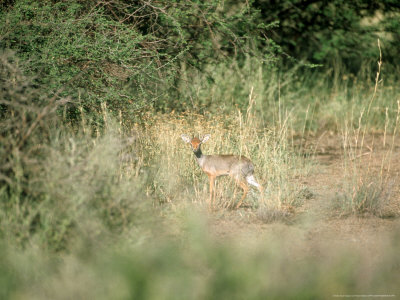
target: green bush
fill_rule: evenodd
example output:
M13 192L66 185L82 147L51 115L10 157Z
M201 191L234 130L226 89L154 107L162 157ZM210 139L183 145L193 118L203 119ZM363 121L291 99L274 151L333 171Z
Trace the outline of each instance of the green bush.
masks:
M145 210L144 194L137 190L139 179L135 175L120 177L127 163L131 169L137 168L134 159L134 140L123 135L105 111L102 116L105 124L104 129L101 133L90 125L84 114L79 128L66 125L56 113L56 110L68 103L68 99L55 95L48 100L18 68L19 62L11 53L0 55L0 75L2 86L0 93L1 116L0 121L0 135L1 139L0 156L0 238L17 247L25 247L35 241L42 247L55 251L66 250L77 236L86 236L90 239L109 232L117 233L135 225L139 215ZM130 174L138 174L132 170Z
M125 118L133 119L151 107L159 109L184 109L189 106L181 101L176 89L182 68L203 70L205 64L226 61L233 57L237 58L246 53L257 55L261 61L273 62L276 45L260 38L260 33L268 27L259 22L257 12L247 5L240 6L222 1L214 1L203 3L203 1L162 1L151 4L145 1L48 1L36 1L18 0L11 4L6 4L0 14L0 25L1 48L14 50L19 58L28 63L24 72L35 78L34 82L49 96L57 90L64 96L70 96L75 100L69 105L68 114L73 119L80 115L77 107L81 106L95 118L101 111L101 103L105 102L115 112L121 111ZM255 51L260 43L264 43L263 52Z
M302 59L315 64L323 64L326 69L336 68L355 74L362 72L364 66L375 69L375 63L379 49L375 47L378 36L382 41L385 60L389 63L386 67L392 72L397 72L396 67L398 59L397 50L399 46L400 23L399 22L400 8L397 2L389 0L383 1L345 1L341 0L329 1L315 1L289 0L285 1L255 0L252 5L260 11L262 20L267 23L279 20L279 26L272 29L268 35L282 47L282 51L298 61ZM371 72L371 77L376 72Z

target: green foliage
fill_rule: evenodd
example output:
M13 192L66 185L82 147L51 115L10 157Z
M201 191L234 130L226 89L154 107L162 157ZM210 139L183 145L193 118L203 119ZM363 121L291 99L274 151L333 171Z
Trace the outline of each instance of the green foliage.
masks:
M121 177L121 173L124 169L124 163L131 163L132 141L124 138L104 111L103 116L105 127L100 138L94 135L93 128L88 125L89 121L83 114L80 128L65 126L56 114L56 110L68 103L68 99L55 95L51 99L47 99L38 88L34 87L30 78L23 75L18 67L19 61L10 53L0 55L0 75L2 87L0 94L1 115L0 122L0 238L17 247L24 247L35 241L42 247L58 251L66 249L77 235L97 237L107 232L119 232L135 224L138 219L136 212L145 210L141 204L143 194L136 190L136 177ZM134 162L130 167L135 168Z
M397 64L397 50L400 44L399 36L400 30L399 18L400 12L400 7L396 1L389 0L385 1L345 1L341 0L329 1L304 1L298 0L294 1L254 0L254 7L260 9L262 21L266 22L279 21L279 27L275 28L270 32L270 36L281 46L283 51L298 60L303 59L309 62L320 64L324 64L327 69L343 65L347 72L358 73L364 64L376 61L378 51L375 45L378 37L382 40L385 60L392 64Z
M232 212L226 210L235 200L234 183L223 179L218 180L217 206L221 211L207 215L219 224L223 222L222 214L235 213L239 220L249 222L251 215L265 222L291 221L297 207L314 194L301 184L309 166L304 157L305 139L317 132L354 132L381 130L395 139L400 110L394 101L399 93L397 87L388 81L376 83L377 92L372 92L373 82L360 82L361 77L338 77L333 81L320 74L296 69L281 73L271 68L280 49L272 40L264 38L263 33L276 28L278 18L262 24L260 12L251 5L259 2L213 1L83 1L44 1L10 0L1 2L0 22L0 298L31 299L130 299L206 299L325 298L335 294L357 293L364 291L392 293L398 289L399 243L385 244L385 256L369 276L365 275L372 262L335 250L327 252L323 248L310 251L308 222L304 224L304 245L298 245L293 235L282 236L281 223L267 234L278 234L276 239L266 239L259 234L249 240L244 231L232 240L211 238L207 221L193 212L204 208L208 190L206 178L179 137L181 133L212 133L205 152L245 154L254 161L257 179L267 188L263 199L250 192L246 201L250 208ZM387 196L385 186L355 182L341 199L342 209L356 212L379 212ZM345 54L346 32L337 31L317 58L323 61L336 46ZM395 33L398 23L394 15L384 20ZM361 20L350 11L342 20L354 24ZM199 113L174 114L172 110L192 109ZM333 2L324 13L328 15L338 2ZM152 108L170 113L157 115ZM324 42L328 31L324 31L319 38ZM110 116L111 110L118 115L118 119ZM293 8L285 0L286 10ZM131 123L138 116L141 122Z
M121 111L126 118L135 116L150 107L182 109L185 103L174 100L180 98L175 89L180 77L179 73L182 67L202 70L205 64L222 61L248 53L259 56L261 60L273 61L276 45L266 46L262 52L255 51L257 45L263 42L259 34L264 28L259 25L257 13L248 6L228 5L221 1L161 1L153 3L142 1L120 1L116 2L102 1L33 1L19 0L7 5L0 13L0 38L1 48L14 50L19 58L29 63L24 71L35 78L35 84L40 85L48 95L60 90L63 96L69 95L75 100L70 104L69 115L75 119L79 113L76 107L81 106L88 112L101 112L100 103L105 102L115 111Z
M398 233L393 235L391 244L376 242L373 249L379 251L383 257L376 258L359 255L354 251L355 245L351 244L345 249L333 249L331 237L323 246L312 244L312 250L305 250L310 248L310 242L307 238L300 245L291 241L294 237L276 233L273 237L263 237L249 244L245 238L235 241L217 240L209 237L207 228L199 222L187 223L187 238L181 241L174 238L162 239L153 236L146 242L139 244L124 240L106 248L102 245L89 248L85 244L76 250L64 255L55 255L46 251L39 251L32 247L23 251L14 251L5 245L0 248L0 264L2 271L0 275L1 293L5 298L30 299L171 299L319 299L334 295L359 294L361 289L366 294L396 295L399 291L398 282L399 278Z

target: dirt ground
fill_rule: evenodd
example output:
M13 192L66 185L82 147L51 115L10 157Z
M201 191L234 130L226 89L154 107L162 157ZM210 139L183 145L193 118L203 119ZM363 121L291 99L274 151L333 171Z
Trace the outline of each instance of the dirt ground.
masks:
M254 241L278 241L285 244L284 250L297 254L302 253L319 257L328 256L337 249L350 249L368 259L372 266L385 256L386 249L392 244L396 233L400 233L400 190L398 185L400 172L400 141L382 135L370 136L365 138L362 150L351 148L357 151L356 159L360 159L360 164L371 181L378 181L381 175L387 176L388 187L389 191L382 215L378 216L370 213L358 214L344 214L333 209L331 203L345 181L346 163L352 160L344 157L343 142L339 136L325 134L317 138L311 139L306 148L313 152L312 156L315 161L315 165L309 175L301 179L301 183L311 192L312 196L305 200L302 206L296 207L289 221L275 221L268 224L258 217L251 209L227 210L213 214L210 224L210 233L218 239L229 239L242 240L244 244Z

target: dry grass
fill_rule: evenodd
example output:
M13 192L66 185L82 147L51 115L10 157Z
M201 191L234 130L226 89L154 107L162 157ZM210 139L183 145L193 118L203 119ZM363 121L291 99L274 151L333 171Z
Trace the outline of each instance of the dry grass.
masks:
M298 118L279 96L272 113L278 112L269 124L261 117L254 90L250 87L246 112L237 111L231 114L148 114L142 123L126 128L121 116L115 120L109 113L106 105L102 106L103 127L92 127L92 120L81 111L81 123L72 129L55 114L55 101L50 107L46 101L31 110L29 97L36 97L37 93L8 93L7 97L15 96L2 113L2 141L6 147L0 152L3 165L0 194L0 298L23 299L63 299L78 298L203 299L328 298L335 294L362 293L393 294L398 291L399 264L398 221L371 217L360 223L358 216L366 212L381 216L386 200L392 200L390 181L394 178L392 161L397 133L398 119L388 112L378 158L374 156L377 144L367 114L363 113L343 124L341 137L343 154L338 160L342 167L336 177L343 176L346 184L339 187L328 186L343 192L339 200L339 214L357 215L335 221L322 209L312 216L312 206L331 200L313 191L322 181L332 181L332 173L323 174L317 161L312 164L305 153L307 139L310 135L308 124L313 122L313 109L307 106L302 126L298 126ZM211 138L203 148L204 153L230 153L247 156L254 162L256 176L266 189L262 198L257 189L248 194L243 209L231 209L242 193L228 177L217 179L217 211L207 212L208 180L198 166L190 149L180 139L182 133L197 135L211 134ZM324 180L313 182L308 181L309 173ZM10 90L19 86L10 80ZM301 137L299 144L294 141L294 135Z
M396 113L391 120L388 113L388 107L385 108L385 125L381 134L383 138L381 142L380 139L375 140L372 134L371 110L379 92L381 85L381 75L382 55L378 39L378 45L380 52L380 58L378 62L378 69L376 75L374 89L368 100L368 102L359 113L355 123L353 115L350 120L346 120L342 128L342 138L344 174L343 186L334 201L337 208L339 208L342 214L361 214L368 212L377 215L384 215L382 212L387 205L391 196L392 186L391 166L393 153L398 130L400 113L400 100L397 100L397 108ZM379 171L372 167L374 162L375 152L379 148L384 148L384 154L380 159L380 166Z
M182 133L197 135L211 134L211 138L203 147L203 152L207 154L228 154L243 155L251 159L255 166L255 176L266 189L264 198L255 190L250 193L246 200L247 205L251 207L273 207L277 209L283 205L298 205L301 201L297 194L302 187L297 185L293 179L303 176L307 171L307 164L291 150L287 142L287 129L283 128L279 130L257 126L256 119L251 115L250 109L245 117L239 112L232 118L217 116L208 117L192 114L173 116L160 116L153 119L152 124L139 131L139 148L140 158L152 173L153 182L151 188L160 202L166 202L175 205L182 201L188 201L203 205L208 197L208 181L198 166L191 150L179 139ZM229 177L218 177L216 187L216 208L231 208L239 198L241 191Z

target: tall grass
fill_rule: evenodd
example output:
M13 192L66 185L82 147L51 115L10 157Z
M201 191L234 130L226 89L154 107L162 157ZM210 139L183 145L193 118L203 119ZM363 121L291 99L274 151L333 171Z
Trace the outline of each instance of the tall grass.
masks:
M58 251L69 249L73 240L79 236L85 236L91 239L112 232L121 232L133 226L143 210L145 194L141 189L141 181L136 170L141 164L134 160L134 139L123 135L119 125L104 112L104 130L98 137L82 116L82 127L77 129L67 125L57 115L55 111L71 100L59 97L57 92L51 100L43 98L40 92L30 82L29 78L24 77L12 55L8 54L1 57L1 75L4 80L1 95L2 114L1 123L1 155L0 222L1 226L0 235L6 242L22 248L34 245Z
M309 245L308 240L279 233L261 238L241 237L221 239L210 233L207 218L228 210L239 199L241 192L229 178L219 178L217 184L217 213L204 210L208 192L208 180L197 165L191 150L179 139L182 133L197 135L211 134L211 139L203 147L203 153L232 153L249 157L255 165L255 175L266 189L263 197L254 189L246 199L247 207L234 212L240 215L248 211L267 222L285 218L299 207L307 197L307 187L301 181L314 167L307 158L305 141L308 137L325 130L338 130L345 106L341 106L350 98L323 94L318 88L310 89L295 80L295 72L283 81L274 73L259 67L258 73L245 73L255 67L248 63L231 73L227 68L222 75L231 80L223 85L217 84L210 90L209 97L232 99L232 104L244 103L226 114L209 102L210 110L203 113L161 114L149 112L140 123L128 127L120 115L114 118L106 106L102 106L102 124L96 124L81 109L80 124L67 124L59 112L71 99L62 98L56 92L53 99L44 98L19 69L17 61L11 56L1 56L1 119L0 256L0 298L19 299L121 299L134 298L163 299L204 299L327 298L335 294L370 293L391 294L398 292L398 232L379 246L386 250L381 260L372 267L369 259L345 247L328 251L325 244ZM387 109L387 119L376 121L370 116L366 134L378 128L386 128L386 144L396 136L398 120ZM194 74L193 86L205 103L209 100L200 88L208 87L200 74ZM345 141L352 140L350 134L359 128L350 127L343 135ZM383 106L377 91L375 106ZM330 125L322 122L329 115L334 122ZM369 114L376 116L373 104ZM234 84L244 89L231 89ZM354 99L363 97L355 92ZM316 252L307 250L316 246ZM388 149L393 152L393 142ZM351 146L343 148L353 151Z
M381 216L391 216L399 214L389 207L392 190L395 179L391 173L392 157L398 131L400 112L400 104L399 100L395 98L391 99L391 107L379 101L380 90L384 88L381 77L382 55L378 39L378 45L380 52L380 57L377 63L377 70L374 84L370 95L364 99L364 104L358 112L353 112L350 120L346 119L343 123L342 128L343 153L344 157L343 162L345 173L342 191L338 195L336 203L344 214L351 213L355 214L370 213ZM383 124L378 132L377 138L371 133L377 133L374 127L375 123L373 109L376 106L386 113L380 122ZM377 149L383 150L384 154L379 159L375 153ZM397 108L392 106L397 104Z
M214 115L210 118L199 115L191 114L176 116L160 116L154 119L154 123L144 129L141 139L148 142L140 143L142 158L145 164L152 165L152 189L159 202L167 202L173 205L188 201L203 205L208 197L208 179L198 166L191 149L181 141L180 136L183 133L199 136L210 133L212 138L203 147L203 153L234 154L249 157L254 163L256 170L256 176L266 189L265 198L256 191L252 191L246 202L251 207L273 207L278 208L284 205L298 205L296 195L301 188L291 181L292 178L302 176L307 172L307 165L290 149L287 139L287 132L286 128L277 129L258 127L250 109L244 117L239 111L231 118ZM241 192L232 179L220 177L217 181L216 194L216 206L222 208L233 207Z
M192 72L188 74L182 71L185 79L180 87L180 91L186 102L191 103L195 110L203 114L228 114L233 115L239 108L244 115L249 105L248 97L251 91L256 100L253 110L259 124L268 127L282 126L286 120L289 129L298 134L303 132L308 135L325 132L341 133L346 123L357 128L359 113L366 110L375 88L374 72L358 77L346 74L339 68L323 74L317 70L304 68L300 65L290 70L283 72L260 64L252 58L248 58L241 64L233 62L228 66L224 64L210 65L206 68L206 72ZM397 105L395 100L399 92L399 87L391 78L390 74L385 74L382 70L379 80L379 88L375 93L374 100L371 104L368 118L363 118L363 123L368 122L370 131L383 132L385 126L386 114L392 121L397 115ZM387 129L393 130L394 123L389 123Z

